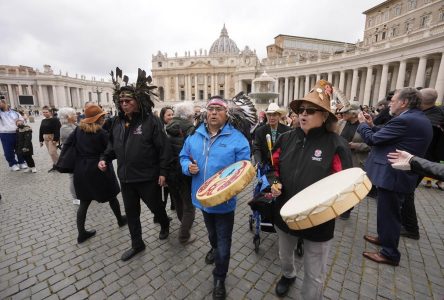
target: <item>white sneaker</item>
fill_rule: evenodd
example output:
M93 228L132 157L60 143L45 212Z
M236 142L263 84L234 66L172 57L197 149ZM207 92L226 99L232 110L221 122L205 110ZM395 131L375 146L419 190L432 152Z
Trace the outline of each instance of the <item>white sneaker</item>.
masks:
M32 169L31 167L31 172L34 173L38 172L37 171L35 167L33 167Z
M17 165L14 165L10 168L12 172L13 171L19 171L20 169L19 165L15 164Z
M73 202L74 205L80 205L80 200L78 199L74 199Z
M27 169L28 167L26 163L22 163L24 164L19 164L20 169Z

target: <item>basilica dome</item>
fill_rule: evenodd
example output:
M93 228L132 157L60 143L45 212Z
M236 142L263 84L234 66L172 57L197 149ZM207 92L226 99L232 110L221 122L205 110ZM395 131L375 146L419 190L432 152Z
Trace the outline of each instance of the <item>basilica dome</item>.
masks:
M213 43L210 49L209 53L210 55L225 54L233 54L237 55L240 52L236 44L233 40L229 38L228 33L224 25L219 38Z

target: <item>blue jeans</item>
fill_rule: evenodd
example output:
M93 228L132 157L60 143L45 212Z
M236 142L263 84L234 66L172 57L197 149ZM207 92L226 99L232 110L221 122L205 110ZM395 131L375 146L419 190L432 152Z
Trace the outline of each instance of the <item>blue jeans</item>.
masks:
M213 271L214 280L224 280L228 271L229 265L232 236L234 221L234 211L224 214L210 214L203 211L202 210L205 223L209 236L209 240L212 248L216 249L215 256L215 267Z
M0 133L0 138L2 145L4 153L4 155L10 167L17 164L23 164L24 160L21 156L17 154L17 161L15 157L16 155L15 149L16 143L16 137L17 137L16 133Z

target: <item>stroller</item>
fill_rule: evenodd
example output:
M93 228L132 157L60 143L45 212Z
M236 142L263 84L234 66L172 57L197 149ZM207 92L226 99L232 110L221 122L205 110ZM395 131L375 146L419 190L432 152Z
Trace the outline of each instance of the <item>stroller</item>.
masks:
M249 227L250 231L253 231L253 225L255 230L253 241L255 253L258 253L261 241L260 236L261 231L272 233L276 232L274 228L273 217L273 208L275 201L271 193L271 183L274 176L271 174L269 165L265 165L264 167L257 169L257 183L253 191L253 199L248 204L252 210L252 214L249 215ZM298 241L296 252L298 256L303 257L303 240L301 237Z

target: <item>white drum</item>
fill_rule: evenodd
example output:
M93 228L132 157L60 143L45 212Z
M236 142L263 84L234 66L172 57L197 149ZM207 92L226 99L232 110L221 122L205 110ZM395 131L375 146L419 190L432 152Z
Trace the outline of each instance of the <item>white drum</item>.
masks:
M215 206L227 201L240 192L252 181L255 176L255 168L248 160L242 160L231 165L219 171L206 181L204 183L198 190L196 194L196 198L203 206L208 207Z
M350 168L331 175L309 186L289 199L281 209L280 214L290 229L297 230L305 229L319 225L337 217L351 208L361 201L369 192L372 186L370 181L365 172L360 168Z

